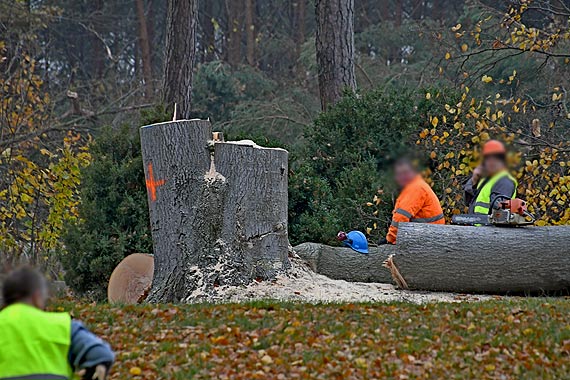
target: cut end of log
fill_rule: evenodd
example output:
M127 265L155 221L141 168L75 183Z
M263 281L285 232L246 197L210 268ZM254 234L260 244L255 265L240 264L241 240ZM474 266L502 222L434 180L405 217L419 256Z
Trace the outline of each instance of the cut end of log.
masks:
M132 254L123 259L115 269L112 274L108 286L108 299L110 303L121 303L132 304L140 302L140 300L145 298L152 284L154 267L154 259L152 255L146 254Z

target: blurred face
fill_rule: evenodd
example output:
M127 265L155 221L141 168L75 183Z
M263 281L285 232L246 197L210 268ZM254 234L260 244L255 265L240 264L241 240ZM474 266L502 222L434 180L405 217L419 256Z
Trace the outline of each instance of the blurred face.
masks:
M496 156L489 156L484 159L483 164L484 171L486 175L491 176L492 176L505 169L505 165L504 161L500 158Z
M42 287L34 292L31 297L31 301L32 305L39 309L44 310L46 306L48 297L48 289L46 284L45 283Z
M414 180L417 175L417 173L411 165L407 163L403 163L405 164L400 164L395 167L395 180L397 184L400 188L404 187Z

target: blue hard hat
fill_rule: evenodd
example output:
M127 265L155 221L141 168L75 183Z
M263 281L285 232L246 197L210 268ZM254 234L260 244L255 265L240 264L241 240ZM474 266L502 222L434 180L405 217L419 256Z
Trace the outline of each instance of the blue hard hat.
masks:
M362 232L358 231L351 231L346 235L347 239L342 242L349 247L355 251L360 253L367 254L368 252L368 244L367 240L365 236Z

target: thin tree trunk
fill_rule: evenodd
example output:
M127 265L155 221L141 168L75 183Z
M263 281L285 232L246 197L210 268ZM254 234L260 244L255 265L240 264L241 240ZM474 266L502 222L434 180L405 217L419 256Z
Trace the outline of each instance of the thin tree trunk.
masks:
M168 109L173 109L174 104L177 104L178 116L179 119L186 119L191 117L191 101L193 70L196 52L196 31L197 9L197 0L169 0L168 5L166 32L166 50L165 67L163 91L163 102L167 105Z
M297 60L295 67L295 69L299 78L303 78L303 68L301 64L299 59L303 50L303 45L305 42L305 21L307 14L307 0L297 0L295 12L295 41L296 49L295 53Z
M139 30L139 44L141 52L142 64L143 77L145 88L145 99L150 100L153 94L152 71L152 64L150 50L150 44L146 18L144 0L135 0Z
M241 64L241 43L243 24L242 22L243 0L226 0L227 18L227 29L226 33L228 41L227 54L227 60L230 65L235 66Z
M107 55L103 43L100 39L96 34L96 28L92 25L94 32L90 32L90 40L91 45L89 51L92 58L93 66L93 77L96 79L101 79L103 75L105 68L105 58ZM103 9L103 4L101 0L96 0L92 2L94 7L93 16L95 20L100 17L101 17Z
M432 5L432 18L435 20L441 20L442 18L442 6L441 4L442 0L433 0Z
M200 15L201 25L204 35L204 49L203 62L209 62L215 60L215 32L214 25L212 21L213 15L213 0L212 0L202 2L204 9Z
M395 25L398 27L400 27L402 23L403 13L403 4L404 0L396 0L395 3L395 8L396 6L395 13Z
M302 45L304 44L306 37L306 4L307 0L297 0L296 24L295 22L296 28L296 37L297 57L300 57L302 50Z
M346 89L354 91L356 87L354 47L354 0L315 0L317 26L316 35L316 48L319 85L322 109L326 110L341 99Z
M411 15L413 20L420 20L422 17L423 12L424 0L414 0L413 3L413 7Z
M249 65L254 67L257 66L255 54L256 37L255 18L255 0L245 0L245 22L246 32L247 60Z

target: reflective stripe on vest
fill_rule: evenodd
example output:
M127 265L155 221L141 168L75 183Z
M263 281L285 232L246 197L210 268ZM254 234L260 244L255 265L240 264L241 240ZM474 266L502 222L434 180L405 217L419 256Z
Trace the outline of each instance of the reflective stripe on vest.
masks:
M8 306L0 312L0 380L63 380L72 378L73 373L68 361L68 357L71 341L71 317L66 313L53 313L45 312L29 305L19 303Z
M399 208L397 208L394 212L402 215L408 218L412 218L412 214L406 210Z
M410 220L411 222L420 223L432 223L440 220L444 218L444 214L440 214L433 217L425 218L414 218Z
M515 178L510 175L507 171L505 171L498 174L486 181L480 181L479 185L483 187L478 190L477 198L475 200L473 212L477 214L483 214L488 215L490 211L491 194L494 185L502 178L507 177L515 184L515 190L511 198L513 199L516 198L516 190L518 183Z

